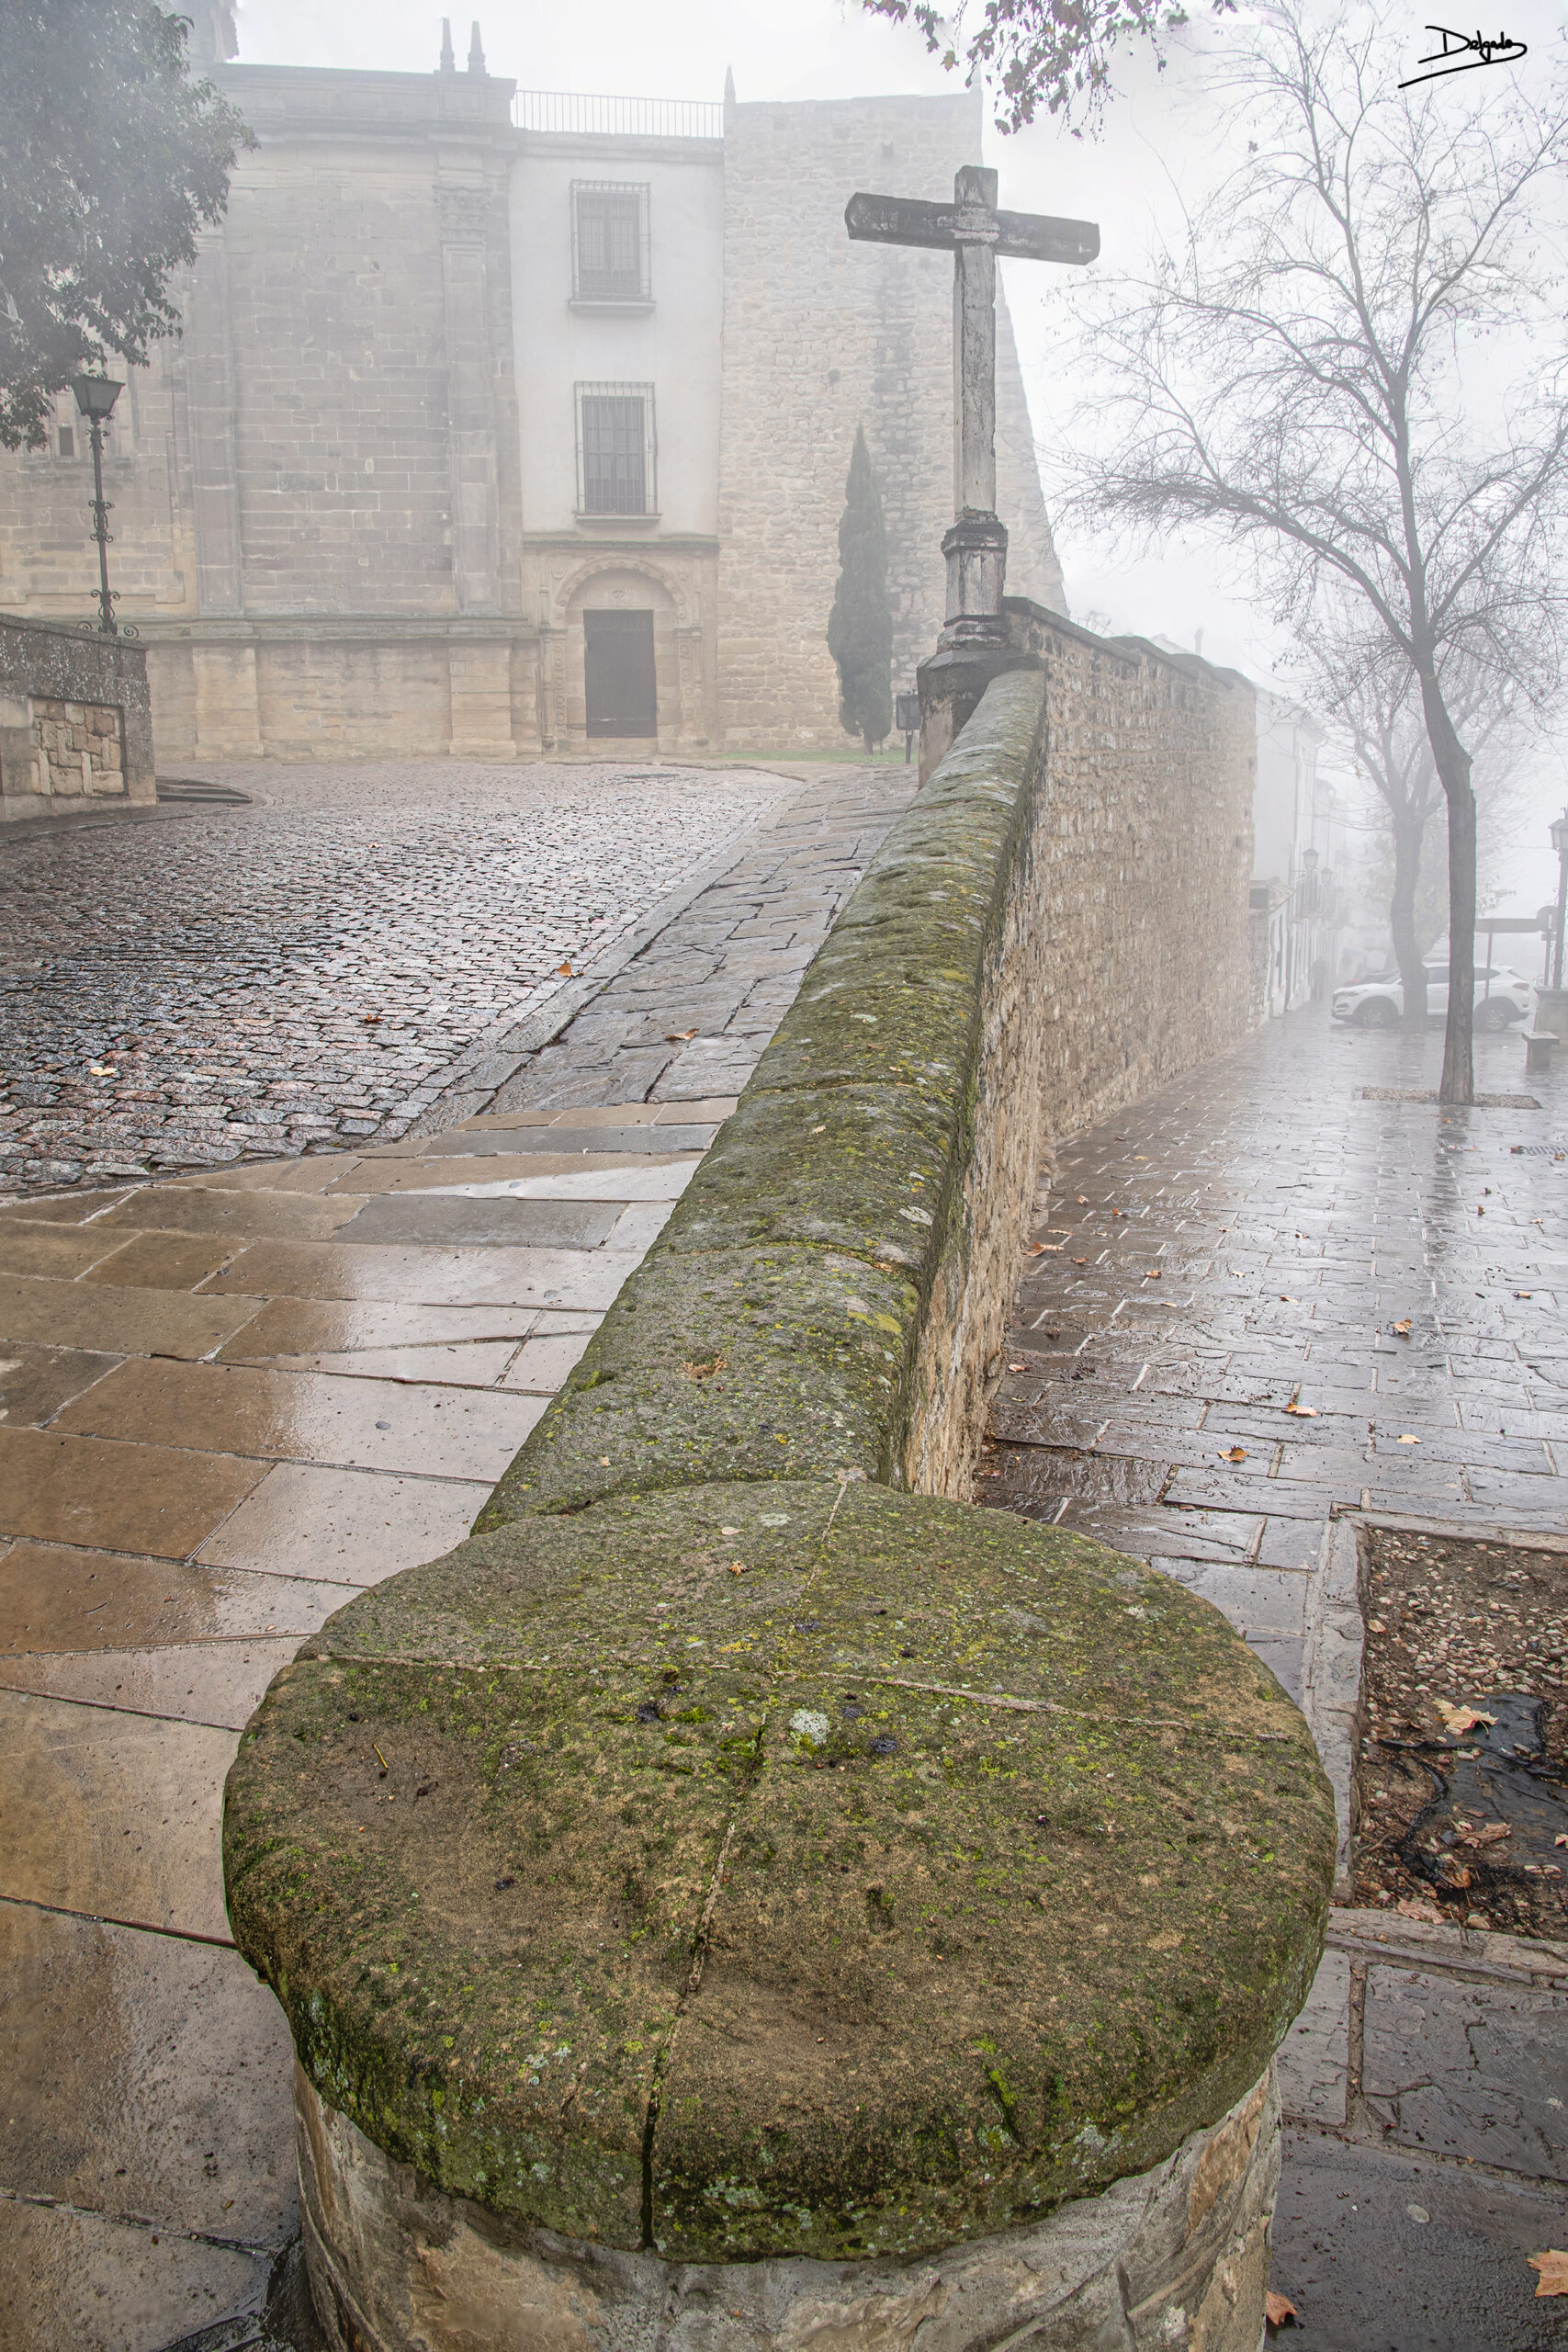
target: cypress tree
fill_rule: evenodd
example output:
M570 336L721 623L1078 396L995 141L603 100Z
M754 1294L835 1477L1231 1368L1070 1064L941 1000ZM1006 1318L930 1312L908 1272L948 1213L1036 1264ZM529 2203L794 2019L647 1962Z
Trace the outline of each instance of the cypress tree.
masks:
M839 528L840 571L828 626L828 643L840 674L840 720L847 732L862 737L868 752L891 731L893 713L891 686L892 616L887 593L886 537L880 502L863 425L858 425L847 481L846 504Z

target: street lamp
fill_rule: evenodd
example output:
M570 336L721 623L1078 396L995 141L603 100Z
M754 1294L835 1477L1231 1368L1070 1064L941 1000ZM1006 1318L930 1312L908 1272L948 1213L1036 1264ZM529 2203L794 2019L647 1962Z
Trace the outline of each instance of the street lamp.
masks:
M1551 824L1550 831L1552 845L1559 860L1560 871L1559 888L1555 916L1555 944L1553 986L1560 991L1563 986L1564 927L1565 912L1568 909L1568 808L1563 814Z
M115 635L119 633L113 611L114 597L108 586L107 549L110 536L107 526L110 504L103 498L102 427L112 413L123 384L104 376L83 373L71 381L79 413L88 420L94 467L95 496L93 503L94 535L98 546L100 582L98 595L100 615L98 626L101 633Z

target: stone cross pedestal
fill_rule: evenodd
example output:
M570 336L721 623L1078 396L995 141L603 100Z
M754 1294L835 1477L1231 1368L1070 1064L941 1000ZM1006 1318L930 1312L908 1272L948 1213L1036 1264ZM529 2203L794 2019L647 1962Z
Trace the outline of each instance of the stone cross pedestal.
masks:
M996 512L995 415L995 266L998 254L1080 266L1094 260L1100 247L1097 223L998 209L996 171L970 165L956 173L953 205L866 193L852 196L845 211L851 239L952 251L954 255L954 523L942 542L947 564L946 624L940 641L943 649L1006 642L1007 630L1001 613L1008 535Z

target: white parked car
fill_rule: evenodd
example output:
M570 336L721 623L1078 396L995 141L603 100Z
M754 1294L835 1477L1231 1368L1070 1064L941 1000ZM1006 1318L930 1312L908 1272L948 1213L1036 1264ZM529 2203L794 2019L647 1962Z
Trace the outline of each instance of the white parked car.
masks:
M1478 967L1475 976L1474 1024L1479 1031L1499 1032L1530 1013L1532 985L1509 967ZM1397 972L1335 990L1332 1016L1370 1029L1392 1027L1403 1017L1403 987ZM1444 962L1426 965L1427 1017L1447 1015L1449 995L1449 966Z

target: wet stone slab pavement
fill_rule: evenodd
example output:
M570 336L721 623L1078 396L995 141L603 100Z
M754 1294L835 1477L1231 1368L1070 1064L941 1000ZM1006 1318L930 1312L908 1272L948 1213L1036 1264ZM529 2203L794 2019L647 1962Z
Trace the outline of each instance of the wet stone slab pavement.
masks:
M1442 1039L1337 1031L1316 1012L1296 1016L1063 1147L1043 1177L976 1489L980 1500L1085 1532L1157 1565L1216 1603L1308 1712L1345 1798L1359 1655L1356 1526L1403 1521L1493 1539L1568 1537L1568 1082L1558 1073L1528 1081L1537 1104L1451 1111L1396 1097L1435 1088ZM1568 2299L1538 2301L1528 2256L1568 2243L1568 1935L1518 1938L1347 1905L1336 1911L1314 1996L1280 2054L1288 2142L1274 2236L1274 2284L1298 2309L1278 2339L1317 2352L1545 2352L1568 2344ZM1526 1092L1517 1036L1477 1040L1477 1087L1495 1095ZM1552 1690L1568 1669L1562 1657L1540 1661Z
M345 1151L311 1134L304 1156L219 1163L155 1182L63 1186L0 1205L0 2342L35 2352L231 2352L265 2339L265 2314L297 2245L288 2039L278 2010L229 1942L218 1855L220 1790L241 1729L276 1670L355 1591L457 1543L664 1221L789 1001L822 935L910 789L901 773L845 768L765 785L773 818L560 1031L559 1040L471 1060L404 1140Z
M276 1667L354 1591L456 1541L657 1232L909 787L898 771L841 769L760 786L761 826L639 942L635 911L598 974L543 1007L479 988L459 1035L434 1021L423 1102L363 1139L284 1125L265 1159L254 1148L157 1182L64 1179L0 1208L0 1997L8 2098L0 2127L0 2326L34 2352L163 2352L209 2328L199 2352L256 2345L269 2281L296 2236L286 2034L228 1940L218 1867L218 1801L239 1730ZM1541 1109L1439 1115L1431 1106L1360 1100L1360 1087L1430 1085L1439 1041L1336 1035L1296 1019L1062 1149L1024 1275L978 1495L1153 1557L1223 1606L1291 1688L1302 1691L1337 1513L1410 1512L1479 1528L1562 1532L1568 1346L1560 1338L1568 1177L1561 1080L1531 1082ZM1563 2241L1562 2056L1568 1947L1340 1909L1314 1994L1281 2059L1291 2133L1276 2234L1276 2281L1301 2307L1300 2342L1350 2352L1542 2352L1568 2342L1562 2303L1534 2303L1526 2255ZM1482 1045L1482 1084L1518 1090L1517 1038Z
M427 1107L454 1058L561 989L560 965L611 954L660 900L802 789L799 777L764 770L591 764L508 766L432 762L222 765L206 773L253 796L249 807L166 807L151 816L27 829L0 846L0 1191L39 1191L398 1134Z

